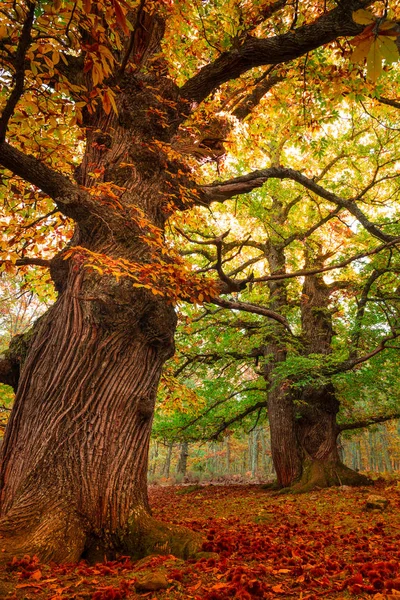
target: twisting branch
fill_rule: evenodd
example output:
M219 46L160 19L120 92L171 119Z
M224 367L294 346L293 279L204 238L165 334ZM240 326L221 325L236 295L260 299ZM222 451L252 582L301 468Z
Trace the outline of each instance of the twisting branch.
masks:
M257 314L261 315L274 320L282 324L291 335L292 333L290 326L287 320L281 315L272 310L266 308L258 305L247 302L243 302L230 300L219 298L213 298L210 302L224 308L238 310L250 313Z
M299 171L281 166L278 166L252 172L242 176L223 182L217 182L213 184L202 186L200 203L208 205L214 202L223 202L237 195L251 192L253 189L262 187L267 180L273 178L284 180L285 179L293 180L312 192L346 210L353 214L364 228L375 237L385 242L389 242L397 239L397 238L382 231L380 227L371 222L358 206L354 200L347 200L326 189L317 183L314 179L310 179Z
M352 12L371 4L372 0L349 0L340 3L336 8L322 15L313 22L301 26L284 34L262 39L248 35L240 46L222 54L214 61L205 66L181 87L181 96L192 102L200 103L222 84L230 80L235 79L247 71L255 67L288 62L340 37L356 35L363 31L364 26L356 23L352 20Z
M15 84L0 118L0 143L5 140L9 120L13 114L16 106L24 91L25 69L25 62L26 54L31 42L31 32L34 18L34 14L36 3L27 1L28 10L25 21L23 25L21 33L16 51L14 63L15 71Z
M253 391L259 391L264 393L267 391L262 388L250 386L251 387L243 388L232 393L222 399L220 399L215 402L205 410L201 412L201 414L194 418L183 426L177 429L178 431L182 431L192 426L202 419L213 410L217 407L239 394L242 394L246 392Z
M384 337L376 348L364 355L358 357L352 358L342 362L331 368L328 368L325 372L326 375L330 376L341 373L351 370L356 366L365 362L366 362L384 350L388 347L388 342L392 341L400 336L400 331L396 332L393 332L392 335Z
M360 299L358 302L357 312L355 318L355 325L353 330L352 341L352 345L355 353L358 345L361 334L361 324L364 317L366 307L368 300L368 295L374 282L386 271L384 270L374 270L369 277L362 291Z
M264 96L277 84L284 81L285 77L282 75L274 74L258 83L254 88L251 93L247 95L242 99L240 101L232 112L233 116L240 120L244 120L259 103Z
M53 199L62 213L75 219L87 215L86 207L88 203L88 199L87 195L65 176L46 165L35 157L23 153L6 142L0 143L0 165L10 170L11 172L40 189L47 195Z
M252 277L252 282L257 283L268 281L288 279L319 274L333 270L342 268L354 262L363 258L377 254L383 250L396 246L400 243L400 239L396 239L392 241L378 246L374 249L370 251L357 254L336 264L330 265L323 267L318 267L311 269L305 269L294 272L273 274L259 277Z
M236 422L241 421L250 414L267 406L267 401L260 401L241 412L230 419L226 421L224 420L218 428L210 437L211 440L217 440L220 434L225 430L231 425Z

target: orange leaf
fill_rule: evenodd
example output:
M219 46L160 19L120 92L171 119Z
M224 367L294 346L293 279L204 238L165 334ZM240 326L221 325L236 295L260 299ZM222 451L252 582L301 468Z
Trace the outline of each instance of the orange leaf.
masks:
M129 30L127 25L126 18L124 11L123 11L121 6L117 0L113 0L113 4L117 23L121 28L127 36L129 34Z
M37 570L33 572L30 578L36 581L40 580L42 578L42 574L40 570Z

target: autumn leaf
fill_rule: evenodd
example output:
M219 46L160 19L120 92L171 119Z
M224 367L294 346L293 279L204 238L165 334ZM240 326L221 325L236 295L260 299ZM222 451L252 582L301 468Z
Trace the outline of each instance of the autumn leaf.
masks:
M383 68L382 63L383 56L378 38L376 38L371 45L370 49L367 56L367 76L371 81L375 83L380 76L382 72Z
M125 34L129 34L129 29L127 23L126 16L118 0L112 0L113 5L115 12L116 20L118 24L124 32Z
M359 24L369 25L370 24L375 22L376 18L373 14L363 8L352 13L352 17L353 21Z
M388 36L379 35L376 40L379 45L379 49L382 56L387 64L391 64L399 60L399 51L397 46L393 39Z

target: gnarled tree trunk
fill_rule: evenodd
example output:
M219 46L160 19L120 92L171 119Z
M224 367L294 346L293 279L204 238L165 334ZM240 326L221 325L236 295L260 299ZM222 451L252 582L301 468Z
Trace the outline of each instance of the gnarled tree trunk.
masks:
M305 491L319 487L327 487L335 485L365 485L369 483L368 478L348 468L341 462L337 448L337 437L340 431L336 421L339 405L333 384L305 386L299 393L291 389L291 382L284 382L279 385L273 382L274 376L274 367L283 361L285 357L275 344L266 347L273 359L266 369L267 381L271 382L268 400L268 412L271 434L271 449L278 485L283 488L290 487L294 490ZM329 304L332 288L326 285L322 276L306 276L304 283L301 304L303 355L307 356L311 354L327 355L331 353L332 322ZM275 292L275 299L284 294L283 283L274 283L280 290ZM284 263L282 251L280 263L282 270ZM310 266L307 258L306 266Z
M1 560L16 554L36 554L43 560L74 561L83 555L93 559L115 556L119 552L136 556L156 551L186 556L199 545L199 537L188 530L175 530L152 520L148 503L146 479L149 439L157 388L163 364L174 353L175 311L168 297L153 293L151 280L141 284L140 269L157 262L157 234L161 237L173 197L177 201L178 195L172 170L180 166L170 162L161 145L174 135L181 119L176 86L158 72L154 61L155 73L121 78L118 91L118 114L99 111L83 114L87 137L85 155L76 175L79 184L94 191L81 205L80 199L58 198L77 225L69 249L77 249L71 254L63 252L51 261L51 274L59 295L57 302L41 320L33 335L21 368L15 404L3 444L0 477L0 533L3 537ZM91 257L101 255L115 261L129 261L131 273L138 264L137 279L107 275L107 264L99 270L87 267ZM147 43L155 52L164 26L155 16L146 34L155 37Z
M73 561L86 553L91 559L122 552L138 555L161 548L183 555L190 552L190 538L172 542L170 532L152 520L147 499L146 475L148 446L157 386L164 361L173 354L173 336L176 319L173 308L163 299L150 298L149 294L136 290L127 282L117 284L109 277L101 280L88 270L76 269L72 260L66 283L57 302L42 319L21 371L15 405L5 436L1 468L1 511L0 532L4 537L5 555L36 552L42 560ZM104 303L106 289L112 297L112 301Z

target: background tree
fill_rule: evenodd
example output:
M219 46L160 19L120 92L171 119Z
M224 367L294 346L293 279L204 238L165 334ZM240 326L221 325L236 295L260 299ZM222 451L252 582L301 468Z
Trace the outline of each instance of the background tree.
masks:
M0 120L0 163L4 170L5 219L17 232L2 255L4 269L34 265L48 268L59 298L6 360L15 377L16 399L3 444L0 476L2 559L21 553L37 554L42 560L73 561L84 555L92 559L121 552L135 555L159 550L186 556L198 546L198 536L157 523L150 515L146 487L148 444L157 387L163 364L174 353L175 301L202 301L225 291L195 275L164 240L165 224L172 214L248 192L271 178L293 178L293 171L272 165L263 171L215 184L198 172L196 158L219 158L230 124L216 116L227 97L244 96L251 85L257 97L248 98L250 109L274 81L304 71L304 58L326 45L328 54L336 52L336 40L364 33L375 57L383 39L395 37L396 22L387 20L386 6L370 1L296 3L294 7L283 0L269 4L212 2L198 9L196 4L183 2L59 0L51 3L7 0L1 6L2 114ZM372 27L353 19L353 12L371 5L378 11ZM344 203L350 214L363 215L356 201ZM71 237L68 246L54 233L65 229ZM368 227L381 236L382 228L371 223Z
M305 186L269 184L250 199L235 202L235 219L214 208L208 231L181 231L183 238L191 243L186 252L196 257L201 271L216 270L224 287L232 292L231 298L213 302L233 313L209 308L198 311L180 329L181 360L175 374L209 382L199 386L199 393L211 399L205 418L196 415L182 425L181 432L197 426L199 434L217 437L226 429L250 414L260 415L267 407L271 432L272 452L279 485L284 486L295 484L299 489L336 484L366 483L366 478L342 465L336 443L339 432L398 416L398 395L393 388L380 395L381 402L370 402L361 421L351 409L354 393L348 392L362 364L385 349L385 360L395 368L399 348L394 341L399 334L398 257L398 205L392 200L398 197L397 164L398 149L396 112L386 117L381 110L378 125L373 108L349 109L347 102L341 106L342 116L337 115L326 125L308 134L308 145L302 139L278 138L272 114L267 122L275 137L270 140L266 131L264 139L280 148L279 162L305 165L316 176L309 180L293 168L291 178ZM363 203L363 213L355 214L353 201L342 200L348 190ZM336 423L341 397L347 408L346 422ZM380 381L381 360L372 365L375 381ZM223 231L229 221L230 231Z

